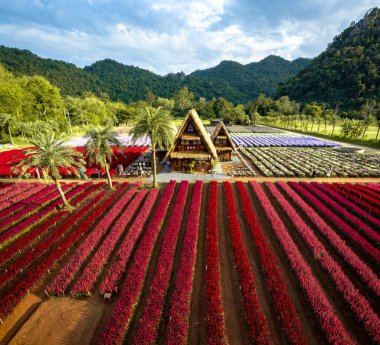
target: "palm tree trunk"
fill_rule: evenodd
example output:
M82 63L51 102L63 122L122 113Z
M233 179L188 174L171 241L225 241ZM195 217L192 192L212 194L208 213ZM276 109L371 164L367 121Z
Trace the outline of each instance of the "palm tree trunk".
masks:
M153 172L153 185L154 187L158 187L157 181L156 170L156 156L155 145L152 145L152 156Z
M110 191L111 190L113 190L113 186L110 174L108 167L107 165L105 169L106 170L107 178Z
M54 179L54 181L56 185L58 191L61 197L65 207L67 208L71 208L71 206L68 202L61 188L61 187L60 183L58 179Z
M378 140L378 136L380 131L380 123L379 123L377 132L375 141Z
M8 124L8 131L10 138L12 146L13 145L14 145L13 139L10 127Z

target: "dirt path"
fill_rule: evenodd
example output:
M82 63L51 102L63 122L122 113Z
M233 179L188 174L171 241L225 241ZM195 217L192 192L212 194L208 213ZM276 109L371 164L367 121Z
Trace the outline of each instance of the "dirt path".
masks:
M228 213L226 199L225 199L223 186L220 182L218 185L218 217L219 239L220 261L221 270L220 271L221 287L224 313L225 317L226 333L230 345L251 344L248 326L245 315L245 310L243 297L240 288L239 276L237 271L231 238L229 232Z
M314 276L318 281L328 300L335 310L337 316L341 321L351 338L359 344L370 344L371 340L364 331L361 325L352 314L352 312L345 301L337 290L334 284L327 273L315 258L312 252L308 247L292 224L286 213L281 208L273 196L269 192L265 186L264 190L275 209L285 225L287 230L300 251L306 263L308 264L312 271Z
M196 260L193 284L193 291L192 296L189 322L188 341L188 345L197 345L206 343L206 321L205 323L206 311L205 307L206 303L205 288L206 264L206 241L207 219L207 210L209 191L208 185L203 185L202 194L202 201L199 219L199 228Z

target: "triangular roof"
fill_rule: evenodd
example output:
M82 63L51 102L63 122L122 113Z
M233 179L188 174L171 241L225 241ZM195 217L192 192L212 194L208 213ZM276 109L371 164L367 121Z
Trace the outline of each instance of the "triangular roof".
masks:
M195 109L192 109L188 111L187 115L177 133L173 142L173 144L167 153L164 159L168 159L180 140L183 133L188 123L192 121L198 133L205 145L206 149L214 160L218 158L216 150L214 145L211 140L209 135L206 131L204 127L200 118Z
M211 140L214 144L215 142L215 140L219 134L222 129L223 129L229 143L233 150L235 150L235 146L230 135L223 122L221 120L215 128L211 136Z

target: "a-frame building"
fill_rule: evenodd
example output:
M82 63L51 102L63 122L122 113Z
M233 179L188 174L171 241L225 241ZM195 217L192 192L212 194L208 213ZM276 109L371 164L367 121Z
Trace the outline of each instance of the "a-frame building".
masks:
M206 131L195 109L190 109L176 135L172 146L165 156L165 161L170 161L171 169L173 171L180 171L185 172L191 170L198 172L203 172L207 173L213 168L213 161L218 159L216 150L209 135Z
M211 140L214 145L217 152L218 157L219 161L231 161L231 153L236 149L230 135L222 121L220 121L214 130L211 136Z

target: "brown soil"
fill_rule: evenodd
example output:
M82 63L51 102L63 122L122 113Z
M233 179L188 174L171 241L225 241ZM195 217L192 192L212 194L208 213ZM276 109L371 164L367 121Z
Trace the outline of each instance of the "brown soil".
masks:
M25 322L21 328L8 344L13 345L24 345L69 344L73 345L75 344L82 345L91 344L93 335L103 313L103 305L93 300L84 301L65 298L52 298L40 304L38 308L29 319Z
M294 227L284 211L281 208L265 187L264 189L276 211L284 223L289 234L300 251L311 269L315 278L317 279L329 302L335 310L337 316L341 321L346 330L353 340L360 344L367 344L371 343L370 338L366 335L358 321L355 318L350 308L342 297L341 293L337 291L335 285L330 278L328 274L314 257L313 253L308 247L301 236Z
M207 217L208 197L209 193L208 189L208 185L203 185L202 194L202 201L199 220L199 228L197 248L197 252L195 268L193 284L193 289L189 321L188 340L188 345L197 345L206 343L206 324L205 320L206 314L206 307L205 309L206 299L205 281L206 271L206 244Z
M235 261L234 252L229 231L228 214L226 201L224 195L223 185L218 183L218 218L219 240L220 262L220 273L223 307L225 319L226 333L229 344L233 345L244 344L249 344L252 342L250 338L248 326L245 316L245 309L243 297L240 288L240 283Z

